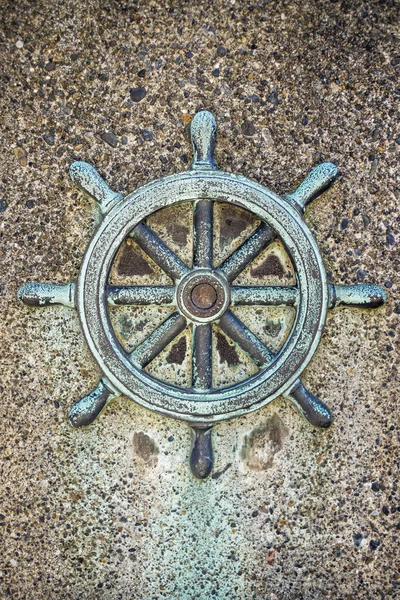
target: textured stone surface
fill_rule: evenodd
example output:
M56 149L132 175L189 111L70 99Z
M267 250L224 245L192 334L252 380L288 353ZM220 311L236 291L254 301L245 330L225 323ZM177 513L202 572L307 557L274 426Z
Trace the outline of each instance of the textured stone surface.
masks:
M398 424L399 222L399 139L398 118L399 78L399 4L393 1L293 2L146 2L3 1L1 15L1 175L0 179L1 425L1 598L26 599L211 598L287 600L397 598L398 590L399 497L397 488ZM64 283L76 278L84 251L99 218L91 200L75 190L66 173L71 162L80 159L93 163L116 191L126 192L154 178L186 168L192 158L185 127L198 108L212 109L220 127L215 160L225 169L242 173L286 194L315 163L330 159L342 170L337 184L308 208L305 216L322 250L333 281L340 283L374 282L387 286L388 304L376 311L339 309L329 313L323 340L303 380L331 406L336 420L329 431L314 431L289 402L279 399L261 411L214 428L216 469L207 481L194 481L187 466L191 431L183 424L154 415L124 399L116 400L88 430L72 430L65 419L69 406L98 382L99 372L85 345L74 310L57 306L34 310L16 303L16 290L31 279ZM121 142L114 148L103 140L109 131Z

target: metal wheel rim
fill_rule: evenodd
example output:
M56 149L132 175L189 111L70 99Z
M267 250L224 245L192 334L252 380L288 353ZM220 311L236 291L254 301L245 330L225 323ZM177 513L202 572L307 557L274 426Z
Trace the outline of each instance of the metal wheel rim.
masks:
M274 193L244 177L221 172L194 172L171 175L140 188L122 200L107 214L90 243L83 262L77 290L77 303L83 331L89 346L101 369L112 384L125 395L145 407L169 416L195 422L211 422L230 418L255 410L271 401L290 387L300 375L313 355L320 340L327 310L328 294L325 271L320 253L312 235L296 210ZM293 326L288 339L273 366L232 387L214 391L210 394L199 393L165 384L133 366L127 359L127 354L116 340L109 318L105 292L109 270L119 246L132 229L147 216L158 209L183 201L195 201L201 199L225 201L249 210L273 228L285 245L295 267L300 300Z

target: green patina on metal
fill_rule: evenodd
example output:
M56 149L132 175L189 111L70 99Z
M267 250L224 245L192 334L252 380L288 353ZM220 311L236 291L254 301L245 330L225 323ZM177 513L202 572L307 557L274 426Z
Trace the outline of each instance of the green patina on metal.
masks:
M109 188L92 165L82 162L72 163L70 173L74 183L98 202L103 218L86 251L78 281L62 286L43 283L27 283L19 289L18 297L24 304L39 306L58 303L77 308L85 338L104 375L96 388L71 408L69 418L72 425L77 427L91 424L109 401L123 394L149 409L190 423L194 431L190 465L195 477L205 478L212 469L211 427L214 423L256 410L282 394L291 399L301 412L314 426L328 427L332 420L329 408L303 386L300 375L313 356L320 340L328 308L341 305L376 308L386 300L386 294L379 286L366 284L351 286L328 285L322 259L316 243L302 217L305 207L334 181L338 170L331 162L316 166L294 192L283 197L244 177L220 171L213 160L217 127L214 116L204 110L195 116L191 124L194 159L190 171L176 174L150 183L125 197ZM129 238L169 277L170 285L111 285L109 279L114 260L122 244ZM155 232L145 220L165 207L185 204L193 209L193 261L188 265ZM214 205L221 202L246 210L258 219L259 226L221 262L214 264ZM119 342L109 311L114 306L166 306L173 310L146 338L129 351ZM146 368L189 327L192 331L192 386L184 388L153 376ZM242 272L279 239L294 268L295 285L239 285ZM213 385L213 343L215 327L253 362L253 373L242 381L220 386ZM295 312L288 325L288 333L278 350L261 339L261 325L247 327L238 315L242 307L276 307Z

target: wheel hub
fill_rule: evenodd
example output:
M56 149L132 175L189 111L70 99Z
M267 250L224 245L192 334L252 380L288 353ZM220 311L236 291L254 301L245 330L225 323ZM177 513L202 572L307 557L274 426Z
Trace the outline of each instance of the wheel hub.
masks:
M200 309L205 310L212 308L215 304L217 299L217 293L215 289L212 285L207 283L202 283L204 284L199 284L192 290L191 295L191 299L193 303L196 307Z
M223 275L214 271L205 269L195 269L185 276L178 285L177 292L177 305L181 313L192 321L202 323L209 323L217 320L224 314L228 307L230 302L230 294L228 282Z

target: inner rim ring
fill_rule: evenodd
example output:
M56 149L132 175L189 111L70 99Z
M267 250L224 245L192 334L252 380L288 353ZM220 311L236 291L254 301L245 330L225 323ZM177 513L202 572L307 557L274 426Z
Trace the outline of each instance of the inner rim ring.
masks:
M178 284L176 298L177 305L181 313L190 320L196 322L205 323L214 321L220 318L227 309L230 303L230 290L229 285L226 279L223 275L216 271L208 269L195 269L183 278ZM201 286L206 286L211 288L215 293L215 301L210 302L211 306L203 308L195 304L193 299L195 289Z

